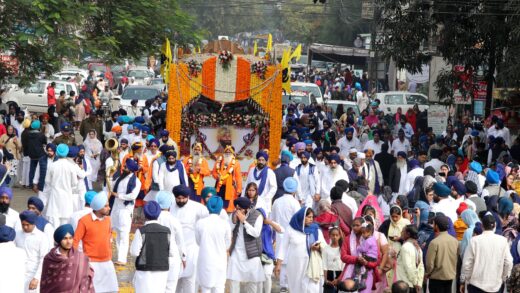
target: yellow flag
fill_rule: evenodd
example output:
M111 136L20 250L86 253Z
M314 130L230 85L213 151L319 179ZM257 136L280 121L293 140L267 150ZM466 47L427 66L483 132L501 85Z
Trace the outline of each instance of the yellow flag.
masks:
M198 46L196 52L196 53L200 54L201 53L201 49L200 46Z
M282 71L282 87L285 91L287 95L291 93L291 86L290 82L291 70L289 62L290 62L291 51L290 47L288 50L284 50L282 57L281 63Z
M302 49L302 47L300 43L293 52L290 57L291 61L294 58L296 58L296 61L299 61L301 57Z
M172 61L172 56L169 39L167 37L161 48L161 67L160 72L166 85L167 84L169 83L169 68Z
M270 34L268 34L268 38L267 42L266 53L271 52L272 48L272 44L273 46L272 41L273 43L272 39L272 35Z
M258 47L256 39L254 42L253 55L256 56L258 51Z

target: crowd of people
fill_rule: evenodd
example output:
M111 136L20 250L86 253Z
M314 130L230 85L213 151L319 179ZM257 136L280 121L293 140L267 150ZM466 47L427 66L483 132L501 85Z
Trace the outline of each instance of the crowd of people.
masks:
M115 267L128 266L129 255L135 258L134 289L138 292L223 292L228 288L229 292L271 292L274 280L283 292L446 292L499 292L520 290L519 214L520 210L520 139L513 140L503 120L493 117L490 125L474 124L464 117L437 135L421 118L424 114L416 107L389 115L382 115L377 101L367 101L359 118L350 108L337 117L332 117L320 106L289 106L284 109L282 147L280 155L260 150L251 165L244 166L231 144L220 148L215 160L208 160L201 142L192 143L190 153L182 157L178 146L164 127L162 96L147 102L144 110L132 113L122 110L113 112L106 122L94 105L77 127L83 142L74 136L74 125L48 114L32 115L10 106L4 118L5 133L0 138L3 156L0 168L0 254L5 257L0 265L0 292L115 292L119 290ZM36 194L28 199L26 209L16 212L12 207L14 185L33 189ZM112 256L112 242L117 252Z

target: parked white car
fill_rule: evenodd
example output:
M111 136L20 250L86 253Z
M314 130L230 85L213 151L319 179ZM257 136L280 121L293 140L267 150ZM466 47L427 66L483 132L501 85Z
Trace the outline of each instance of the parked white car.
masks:
M296 82L292 82L291 85L291 91L294 92L299 92L311 94L315 97L317 103L319 104L323 104L324 100L323 96L320 89L316 84L312 83Z
M140 109L144 108L146 100L156 97L158 95L160 95L161 91L157 86L129 86L124 89L123 94L119 97L114 98L120 100L119 107L128 111L131 107L131 102L134 98L138 100L138 106Z
M20 107L27 108L29 111L39 113L47 112L48 105L47 100L47 88L51 82L56 82L55 93L56 99L61 91L65 91L67 97L71 91L75 91L78 95L78 90L75 83L68 82L60 80L39 80L34 83L24 88L14 91L8 92L4 98L4 102L16 102Z
M414 104L418 104L420 110L423 111L429 108L429 102L428 97L422 94L418 93L407 92L399 91L395 91L391 92L377 93L375 97L381 101L379 108L385 112L385 114L390 113L397 113L397 108L401 108L403 113L406 113L406 111L414 106Z
M352 108L356 116L359 116L360 114L359 108L356 102L341 100L326 100L325 105L332 108L333 109L333 113L335 114L339 105L342 105L343 107L344 112L346 112L348 108Z
M127 75L127 76L130 80L134 80L136 86L137 85L147 85L155 76L156 75L145 67L135 67L128 70Z

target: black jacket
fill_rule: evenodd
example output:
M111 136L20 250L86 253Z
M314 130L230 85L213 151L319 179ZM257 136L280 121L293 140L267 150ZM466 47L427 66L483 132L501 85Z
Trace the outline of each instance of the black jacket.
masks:
M389 185L389 180L390 170L393 164L396 162L396 158L392 155L388 153L385 153L381 152L377 154L376 154L374 158L374 160L378 162L383 176L385 186Z
M23 151L25 156L29 156L33 160L37 160L41 157L46 155L44 149L47 142L46 138L44 134L36 130L30 130L26 135L22 135L22 141Z
M395 162L391 167L390 169L388 187L389 185L392 189L392 192L397 193L399 192L400 183L401 177L401 173Z

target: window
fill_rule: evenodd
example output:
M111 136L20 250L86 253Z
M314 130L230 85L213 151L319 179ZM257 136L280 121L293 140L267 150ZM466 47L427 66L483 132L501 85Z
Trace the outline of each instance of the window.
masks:
M123 91L122 99L127 100L137 99L140 100L147 100L153 98L161 93L158 89L146 88L130 88L132 87L125 89L124 93Z
M43 94L45 90L46 84L42 82L38 82L36 83L31 85L27 88L25 90L26 93L32 93L39 94Z
M412 105L418 103L416 104L423 105L428 104L428 100L423 96L421 95L417 95L411 94L413 95L407 95L407 104Z
M73 89L71 85L67 85L66 95L68 95L72 90L73 92Z
M403 104L403 95L401 94L392 94L388 95L385 95L385 104L395 104L393 105Z
M66 89L65 85L66 84L57 82L55 88L55 94L58 95L61 91L65 91Z

